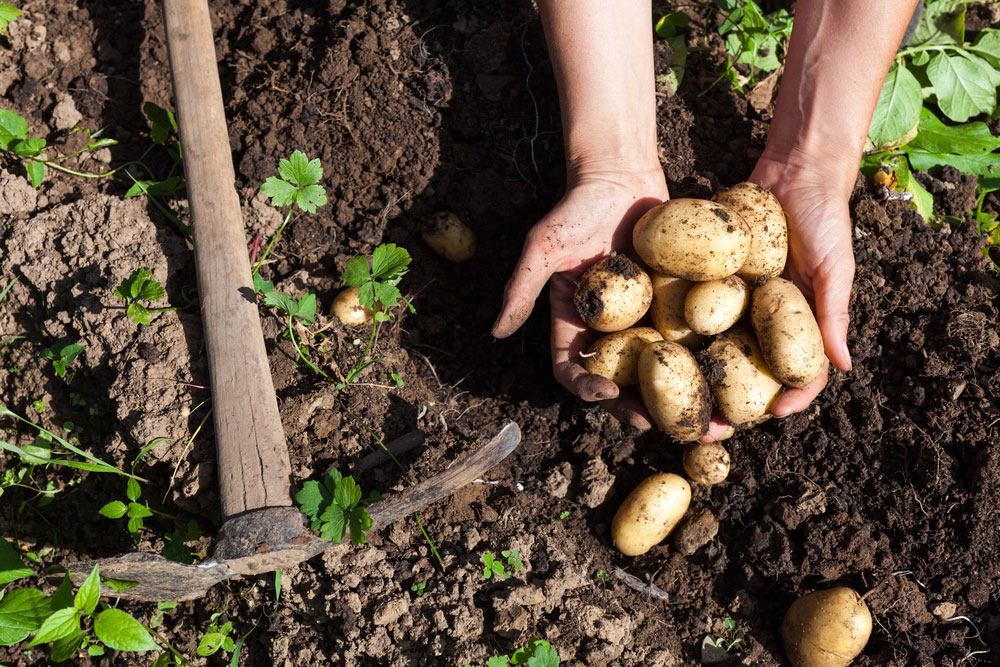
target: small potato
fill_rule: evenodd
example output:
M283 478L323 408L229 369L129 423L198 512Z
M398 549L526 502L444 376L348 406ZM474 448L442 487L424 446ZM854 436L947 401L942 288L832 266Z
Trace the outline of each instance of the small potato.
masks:
M687 511L691 497L691 486L680 476L669 473L659 473L646 478L631 492L616 512L611 525L611 533L614 546L625 556L634 556L644 554L670 534Z
M373 320L373 315L372 311L362 306L359 301L359 287L348 287L338 293L331 305L330 314L340 320L347 327L360 327L372 324Z
M708 336L718 334L727 330L735 324L746 310L750 299L750 290L745 281L736 275L724 279L696 283L689 291L685 299L684 314L685 320L694 332Z
M781 634L786 654L793 667L846 667L864 648L869 639L872 628L872 617L862 598L853 589L842 587L807 594L797 599L790 607L781 626Z
M751 320L767 364L776 378L791 387L801 387L807 385L819 376L827 362L824 353L823 340L815 317L804 296L792 282L779 278L772 278L754 291L751 302Z
M756 424L769 419L771 407L781 393L782 385L767 366L759 345L751 332L743 326L737 326L717 337L704 354L709 361L702 359L705 372L719 411L730 425Z
M432 216L425 225L422 231L422 237L438 255L451 262L463 262L472 258L476 254L477 242L474 232L459 219L454 213L443 211Z
M660 429L682 442L696 441L707 432L711 411L711 403L708 385L691 352L679 344L667 341L649 343L640 353L638 367L639 384L644 404Z
M725 191L717 193L713 198L714 201L724 204L737 211L749 226L752 237L749 253L746 260L736 274L752 285L762 277L771 277L778 276L784 271L788 249L786 216L783 209L775 196L768 190L758 185L750 183L740 183Z
M626 256L615 254L600 260L589 268L580 278L574 294L574 303L581 318L587 326L598 331L607 332L621 331L635 324L648 311L652 298L652 286L649 276L634 262Z
M750 248L751 234L747 223L733 210L725 205L697 199L673 199L654 207L640 218L633 230L633 244L640 258L656 272L696 281L723 279L734 274L744 264Z
M696 283L680 278L654 273L650 275L653 291L652 301L649 312L653 325L665 340L679 343L690 349L700 348L706 339L691 330L684 318L685 299L689 291Z
M638 381L637 369L639 356L643 348L649 343L662 340L662 336L654 329L646 327L634 327L622 331L611 333L595 341L583 359L583 365L587 372L610 379L619 387L635 385Z
M714 443L700 443L693 445L686 450L683 457L683 465L686 473L694 482L705 485L712 485L720 483L727 478L730 470L730 456L727 450L720 444Z

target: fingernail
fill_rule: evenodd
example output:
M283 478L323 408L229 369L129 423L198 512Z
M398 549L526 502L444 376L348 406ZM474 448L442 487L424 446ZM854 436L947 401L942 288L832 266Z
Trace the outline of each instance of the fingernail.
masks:
M842 352L846 360L847 368L848 371L852 369L853 366L848 346L845 340L842 344Z
M782 419L788 416L789 416L790 412L784 411L775 411L772 413L774 417L778 419Z

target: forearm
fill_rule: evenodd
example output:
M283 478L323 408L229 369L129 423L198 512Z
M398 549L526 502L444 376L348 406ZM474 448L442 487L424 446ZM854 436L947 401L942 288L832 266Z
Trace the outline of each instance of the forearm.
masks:
M782 81L764 157L773 156L792 166L797 161L810 161L809 167L827 166L834 187L850 193L869 125L884 80L916 4L916 0L884 0L878 3L867 0L799 0Z
M649 0L540 0L539 7L558 87L569 176L594 166L603 169L615 166L631 170L640 164L649 167L658 166L656 143L655 104L651 12Z

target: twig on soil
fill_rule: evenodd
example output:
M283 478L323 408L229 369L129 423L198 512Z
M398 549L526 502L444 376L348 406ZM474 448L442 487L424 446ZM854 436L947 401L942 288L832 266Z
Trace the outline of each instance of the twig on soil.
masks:
M627 573L619 567L615 567L615 576L623 582L627 586L639 592L661 600L668 601L670 596L654 584L650 583L645 583L639 578Z

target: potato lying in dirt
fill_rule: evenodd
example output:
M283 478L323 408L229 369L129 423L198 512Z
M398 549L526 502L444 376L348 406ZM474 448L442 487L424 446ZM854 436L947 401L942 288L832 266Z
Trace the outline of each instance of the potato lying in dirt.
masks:
M683 458L683 466L688 476L697 483L705 485L712 485L720 483L727 478L730 470L730 456L727 450L720 444L714 443L698 443L686 449Z
M574 303L581 318L590 328L604 332L620 331L633 325L648 311L652 298L652 286L649 276L634 262L626 256L616 254L602 259L593 265L581 276L574 294Z
M373 312L359 304L359 287L348 287L343 290L335 297L330 309L330 315L339 319L346 327L360 327L370 325L373 321Z
M687 511L691 497L691 486L680 476L668 473L659 473L646 478L631 492L616 512L610 529L614 546L625 556L636 556L645 553L669 535Z
M726 205L735 210L749 226L752 238L747 258L736 274L752 285L761 278L778 276L783 272L786 261L788 247L786 215L776 197L768 190L758 185L750 183L740 183L725 191L717 193L712 200Z
M638 381L637 369L639 356L643 348L649 343L662 340L662 336L654 329L646 327L634 327L622 331L611 333L597 340L583 357L583 365L587 372L610 379L620 387L635 385Z
M801 387L810 383L819 376L827 362L824 353L823 340L816 319L806 299L792 282L779 278L772 278L754 291L751 302L751 320L767 364L777 379L790 387Z
M472 258L476 254L477 242L474 232L467 226L453 212L438 212L428 220L422 231L422 237L434 251L440 256L451 262L463 262Z
M711 411L711 403L708 385L692 353L681 345L667 341L649 343L640 353L638 367L639 384L644 404L660 429L682 442L697 440L707 432Z
M786 654L793 667L846 667L864 648L869 638L872 627L871 615L862 598L853 589L842 587L808 594L797 599L790 607L781 626L781 632Z
M751 238L750 228L737 213L725 205L697 199L675 199L656 206L641 217L633 229L633 244L640 258L656 272L696 281L723 279L734 274L744 263L749 253Z
M704 371L719 411L730 425L756 424L770 418L770 408L782 391L782 384L774 376L765 361L759 345L751 332L743 326L737 326L718 336L704 353L702 359Z
M654 273L650 277L652 282L653 294L649 312L654 328L660 333L663 339L681 344L691 349L699 347L704 343L704 338L691 330L684 318L685 299L689 291L696 283L680 278Z
M746 310L750 300L750 289L744 280L734 275L724 279L700 282L692 286L685 299L684 316L686 322L694 332L708 336L722 333L734 325Z

